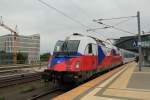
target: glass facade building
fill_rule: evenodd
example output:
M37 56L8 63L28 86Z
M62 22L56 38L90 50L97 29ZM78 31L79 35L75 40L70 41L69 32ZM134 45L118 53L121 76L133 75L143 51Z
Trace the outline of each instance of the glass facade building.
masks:
M31 63L35 63L39 61L40 61L40 35L36 34L28 36L17 35L16 38L16 52L18 53L22 53L27 54L28 58L28 62L29 64ZM10 34L6 35L0 36L0 51L3 51L7 53L13 53L14 43L14 36L15 35Z

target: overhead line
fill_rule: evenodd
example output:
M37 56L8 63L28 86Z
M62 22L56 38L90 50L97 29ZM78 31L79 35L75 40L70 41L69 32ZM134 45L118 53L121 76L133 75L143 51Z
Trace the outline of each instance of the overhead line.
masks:
M136 35L136 34L122 29L116 27L111 25L105 24L101 22L98 22L98 23L109 27L117 30L120 31L127 33L133 34Z
M39 2L52 9L64 16L78 24L79 24L84 27L88 28L90 28L79 21L69 16L63 12L49 4L41 0L38 0Z
M95 28L91 29L87 29L87 33L89 31L94 31L99 29L103 29L110 28L112 27L104 26L106 27Z
M38 0L38 1L49 8L53 9L54 10L64 16L69 19L82 26L83 27L88 28L86 29L91 29L91 27L85 25L79 21L71 17L58 9L47 3L42 0ZM98 33L93 30L92 32L96 33ZM104 36L103 35L103 37L104 37Z
M136 35L136 34L122 29L114 27L111 27L119 31L121 31L127 33L133 34Z
M138 16L126 16L128 17L123 17L111 18L107 18L105 19L101 18L103 19L93 20L94 21L98 21L105 20L109 20L120 19L124 19L136 17Z
M90 16L83 10L85 9L83 9L72 0L70 0L72 3L73 4L79 9L82 11L80 12L84 12L81 14L85 13L83 14L88 18L87 16ZM91 27L90 29L85 30L88 32L90 31L94 33L99 33L94 30L93 31ZM102 34L100 35L104 38L106 37ZM104 28L105 28L105 27L104 26ZM102 27L102 29L103 29L103 28Z
M131 19L126 19L128 20L124 20L119 22L112 26L117 26L130 20Z
M85 11L84 9L83 9L76 3L72 0L68 0L74 5L74 8L75 6L78 10L79 8L82 13L82 15L87 16L85 17L89 16Z
M94 31L94 30L98 30L98 29L107 29L107 28L114 28L120 31L127 32L127 33L131 33L132 34L132 32L126 31L122 29L117 28L115 26L121 25L120 24L122 24L122 23L126 22L131 19L123 20L123 21L121 21L113 25L107 25L105 24L105 27L101 27L101 28L88 29L87 31ZM100 23L101 25L102 23ZM103 24L104 25L104 24ZM134 34L134 33L133 34Z

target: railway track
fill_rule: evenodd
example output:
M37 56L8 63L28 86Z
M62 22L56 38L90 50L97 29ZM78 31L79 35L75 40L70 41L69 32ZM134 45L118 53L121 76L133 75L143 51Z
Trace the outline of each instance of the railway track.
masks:
M2 88L14 85L21 84L34 81L41 79L41 73L27 73L25 74L21 74L11 75L0 77L0 88Z
M11 73L19 72L21 70L19 69L12 69L10 70L0 70L0 74Z
M38 94L33 96L26 100L35 100L39 99L44 96L49 95L61 90L60 88L55 88L53 89L52 89L48 91Z
M0 67L0 71L1 70L14 69L29 68L32 66L30 65L23 65L21 66L4 66ZM41 65L35 65L32 67L37 67L38 66L39 67Z

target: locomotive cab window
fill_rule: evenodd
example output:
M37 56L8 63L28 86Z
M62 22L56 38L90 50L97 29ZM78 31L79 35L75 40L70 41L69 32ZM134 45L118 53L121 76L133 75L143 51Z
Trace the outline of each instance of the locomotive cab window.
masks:
M54 53L55 57L66 57L66 56L70 57L73 56L71 57L79 56L75 53L77 53L80 41L78 40L67 40L65 41L58 41L55 46Z
M86 46L85 53L87 55L96 55L97 53L97 45L95 44L89 44Z
M66 52L77 52L78 51L78 47L80 42L80 40L66 40L63 45L63 51Z
M64 41L58 41L55 46L54 51L55 52L77 52L80 41L78 40L68 40Z

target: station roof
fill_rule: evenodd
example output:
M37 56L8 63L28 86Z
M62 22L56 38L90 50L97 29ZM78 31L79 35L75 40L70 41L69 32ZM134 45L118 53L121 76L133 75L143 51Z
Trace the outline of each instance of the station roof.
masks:
M136 44L137 46L138 40L138 36L136 35L133 36L128 36L118 38L120 39L115 39L115 41L114 45L120 48L121 48L135 52L138 52L138 47L134 45ZM142 34L141 37L141 41L144 43L150 43L150 34Z

